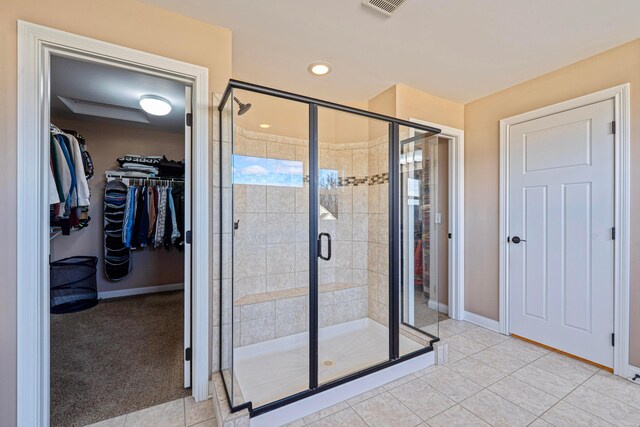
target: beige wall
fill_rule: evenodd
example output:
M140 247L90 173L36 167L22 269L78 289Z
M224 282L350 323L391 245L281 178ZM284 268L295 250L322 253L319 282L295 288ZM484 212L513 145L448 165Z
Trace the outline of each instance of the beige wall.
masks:
M638 309L640 298L640 263L634 262L640 250L640 228L632 225L640 223L640 198L637 193L640 179L640 154L640 120L640 39L606 52L465 105L464 117L466 138L465 163L465 190L466 200L465 243L465 310L498 320L498 277L499 177L499 120L505 118L628 82L631 83L631 271L631 363L640 367L640 313Z
M426 93L398 83L396 86L396 109L395 116L402 119L408 120L412 118L428 121L439 125L462 129L464 126L464 105L438 97Z
M396 86L392 86L374 97L368 101L368 109L379 114L382 114L390 116L395 116L397 107L396 100ZM388 134L388 124L375 120L371 120L369 123L369 136L371 140Z
M368 103L368 110L406 120L417 119L463 130L464 124L464 105L428 94L401 84L396 84L370 99ZM373 121L370 125L370 140L388 131L386 126L377 125Z
M397 84L377 95L369 101L369 110L407 120L412 119L418 119L441 125L460 129L464 129L464 105L428 94L401 84ZM448 239L440 239L440 246L437 250L445 256L439 256L439 302L447 303L448 298L448 271L446 267L448 260L447 253ZM440 169L441 179L447 178L447 144L440 144L440 159L444 161ZM386 133L386 128L374 124L369 127L371 135ZM446 213L449 207L445 205L440 208L443 215L443 222L440 226L446 230ZM439 196L444 197L442 190ZM449 190L447 186L444 194ZM446 238L446 231L442 235ZM401 132L407 129L401 128Z
M89 2L78 0L2 0L0 4L0 51L3 59L0 64L0 145L2 152L0 159L0 199L3 203L0 232L0 239L5 247L0 258L0 269L2 276L0 293L0 426L11 426L15 425L16 403L16 289L16 176L17 151L16 146L17 82L17 19L24 20L203 66L209 68L209 88L211 92L222 92L231 74L231 33L227 30L216 27L134 0L93 0Z
M91 120L63 120L54 118L53 123L64 129L76 130L86 138L88 151L91 155L94 166L94 176L89 182L92 197L89 212L91 219L89 227L67 236L59 236L51 241L51 259L55 260L73 256L95 256L99 258L97 273L98 292L179 283L184 282L184 253L173 247L168 250L163 247L131 251L131 257L133 269L125 279L114 282L106 278L103 271L104 240L103 235L103 213L104 189L106 184L105 171L117 169L117 158L126 154L155 155L166 155L168 159L179 160L184 159L184 135L180 133L157 131L137 127L127 126L126 122L112 121L108 123Z

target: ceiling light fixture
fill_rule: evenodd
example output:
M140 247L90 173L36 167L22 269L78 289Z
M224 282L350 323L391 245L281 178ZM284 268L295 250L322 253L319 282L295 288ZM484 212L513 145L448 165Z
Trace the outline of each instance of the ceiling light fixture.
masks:
M267 129L271 127L272 126L266 123L263 123L259 125L260 128Z
M154 95L142 95L139 102L141 108L148 113L152 115L161 116L165 116L171 112L172 108L170 101L162 97Z
M332 71L332 67L329 63L321 61L320 61L312 63L308 67L308 71L314 75L321 76L327 75L328 74Z

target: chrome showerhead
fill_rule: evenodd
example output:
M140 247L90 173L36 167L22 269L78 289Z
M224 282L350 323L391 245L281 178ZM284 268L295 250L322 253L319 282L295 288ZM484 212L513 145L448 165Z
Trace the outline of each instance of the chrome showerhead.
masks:
M242 115L248 111L251 107L252 106L251 103L249 103L245 104L238 100L238 98L234 96L234 99L235 101L238 105L239 106L238 115Z

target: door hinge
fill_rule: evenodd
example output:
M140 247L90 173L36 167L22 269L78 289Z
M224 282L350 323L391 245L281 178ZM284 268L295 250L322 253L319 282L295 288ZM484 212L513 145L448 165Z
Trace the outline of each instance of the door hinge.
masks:
M615 227L612 227L611 230L611 239L614 240L615 240L616 236L616 232Z
M452 239L452 233L448 233L448 238L451 239Z
M507 243L510 243L510 236L507 236L507 240L506 238Z
M190 347L185 349L185 360L187 361L191 361L192 352Z
M187 230L185 234L185 243L190 244L192 243L192 232L191 230Z
M192 113L187 113L186 116L186 125L190 127L191 127L193 122L193 118Z
M616 133L616 121L612 121L611 124L611 133L615 135Z
M614 346L615 346L615 333L612 333L611 336L611 345Z

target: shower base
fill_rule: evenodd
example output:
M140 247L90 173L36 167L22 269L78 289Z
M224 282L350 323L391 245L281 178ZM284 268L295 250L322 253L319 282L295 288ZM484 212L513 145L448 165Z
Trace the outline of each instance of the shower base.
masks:
M234 391L235 395L241 394L245 402L250 400L255 408L308 389L309 373L309 340L308 333L298 334L234 349L234 372L239 390ZM388 360L388 328L372 319L364 318L320 329L319 334L319 355L318 372L320 385L343 377ZM424 347L401 334L400 339L400 348L403 355L419 350Z

